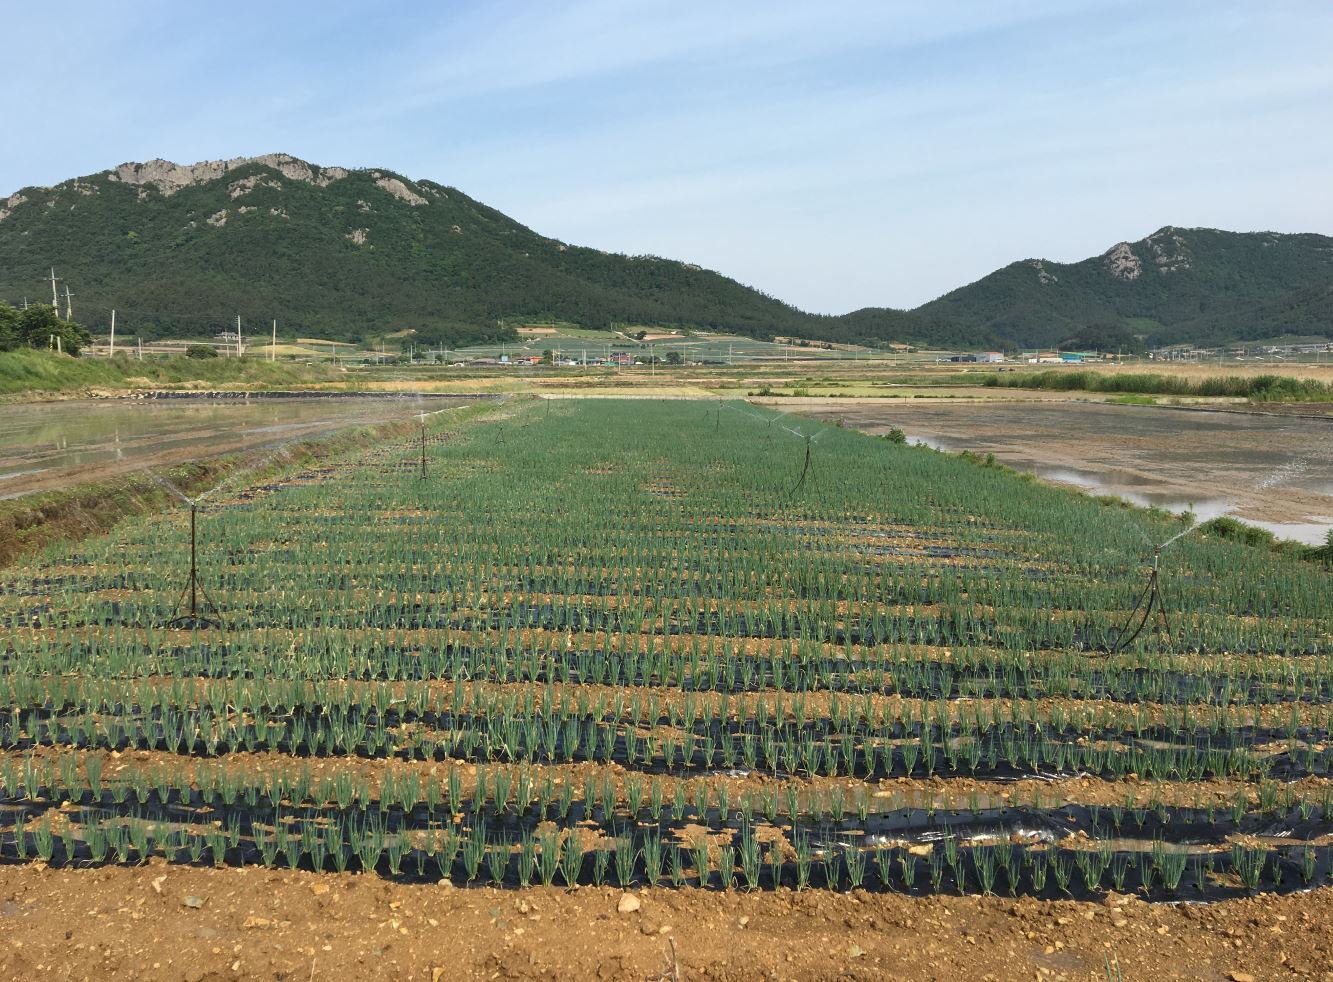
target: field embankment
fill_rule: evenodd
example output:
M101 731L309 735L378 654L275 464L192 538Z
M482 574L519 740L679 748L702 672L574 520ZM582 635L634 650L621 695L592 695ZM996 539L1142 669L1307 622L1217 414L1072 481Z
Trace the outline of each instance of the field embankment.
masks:
M171 492L146 469L108 480L78 484L72 487L0 501L0 569L57 542L70 542L107 532L125 518L162 510L175 500ZM264 451L261 457L241 452L186 462L160 469L161 476L187 494L195 494L225 482L262 483L289 472L345 454L363 450L416 430L412 421L395 421L343 430L330 435ZM451 415L451 424L473 416L466 409Z
M0 400L11 401L20 396L83 396L102 390L126 390L163 387L208 388L223 386L289 386L328 380L334 371L327 367L284 364L242 359L194 359L186 357L155 357L144 360L117 357L113 359L74 358L49 352L24 349L0 353Z

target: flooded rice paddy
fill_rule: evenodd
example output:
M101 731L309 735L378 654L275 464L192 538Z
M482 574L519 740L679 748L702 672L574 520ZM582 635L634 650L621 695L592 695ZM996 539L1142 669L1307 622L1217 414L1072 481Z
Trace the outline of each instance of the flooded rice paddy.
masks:
M1139 505L1194 511L1201 521L1228 514L1284 537L1321 545L1333 524L1333 423L1319 419L1078 403L956 403L927 405L827 399L783 402L777 406L878 434L900 427L911 441L949 452L993 453L1000 462L1052 482L1077 486L1095 493L1115 495Z
M88 400L5 406L0 414L0 498L8 498L113 476L137 470L238 451L262 451L345 428L377 423L452 404L452 400L436 397L176 398L160 400Z

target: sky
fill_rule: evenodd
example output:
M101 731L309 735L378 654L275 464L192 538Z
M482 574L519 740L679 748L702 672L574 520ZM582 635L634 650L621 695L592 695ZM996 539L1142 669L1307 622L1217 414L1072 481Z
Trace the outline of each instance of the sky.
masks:
M158 156L183 163L283 151L319 164L379 168L456 187L545 235L610 251L671 257L710 267L807 310L834 314L867 306L912 307L1018 259L1076 261L1169 225L1333 233L1333 3L1223 0L938 0L934 2L613 0L261 3L126 2L25 4L7 2L0 107L7 139L0 155L0 195Z

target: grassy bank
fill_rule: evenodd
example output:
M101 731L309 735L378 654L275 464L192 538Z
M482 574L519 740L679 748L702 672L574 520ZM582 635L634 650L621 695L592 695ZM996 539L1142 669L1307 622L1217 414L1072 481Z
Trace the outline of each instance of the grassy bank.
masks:
M1199 529L1205 535L1220 539L1238 542L1252 547L1289 555L1308 561L1333 567L1333 532L1329 533L1327 541L1324 546L1311 546L1295 541L1279 539L1269 530L1250 525L1229 516L1220 516L1202 524Z
M148 472L137 472L120 478L0 501L0 569L55 543L73 541L106 532L123 519L176 506L177 498ZM257 484L311 464L384 444L386 440L418 433L415 421L399 421L342 431L324 438L287 445L258 459L244 454L234 454L180 464L162 471L162 475L187 494L194 495L227 480ZM455 426L494 406L476 406L449 414L431 427Z
M1107 373L1092 371L1049 370L1051 371L996 374L988 375L981 384L991 387L1181 396L1242 398L1263 402L1302 402L1333 401L1333 385L1316 380L1268 374L1249 376L1219 376L1195 378L1157 373Z
M119 357L112 359L74 358L45 351L22 349L0 353L0 396L12 396L24 393L74 393L95 389L128 389L161 386L194 386L207 387L231 385L282 386L329 379L334 375L328 367L296 365L241 359L193 359L185 357L154 357L143 360Z

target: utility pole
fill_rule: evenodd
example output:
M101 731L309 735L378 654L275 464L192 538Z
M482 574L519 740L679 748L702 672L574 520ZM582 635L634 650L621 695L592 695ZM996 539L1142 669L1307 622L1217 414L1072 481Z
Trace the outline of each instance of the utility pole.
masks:
M109 356L114 358L115 348L115 309L112 309L111 313L110 328L110 345Z
M276 319L273 320L272 335L272 340L270 350L270 362L275 361L276 343Z
M66 283L64 288L66 305L65 320L69 322L72 318L72 314L71 293L67 283Z
M236 356L238 359L242 356L241 327L241 317L238 312L236 319L236 332L237 336L236 345Z
M52 292L52 305L58 312L59 306L58 297L56 285L57 279L54 272L53 266L50 271L50 277Z
M142 361L143 357L142 344L142 337L138 337L138 360Z

